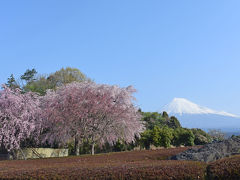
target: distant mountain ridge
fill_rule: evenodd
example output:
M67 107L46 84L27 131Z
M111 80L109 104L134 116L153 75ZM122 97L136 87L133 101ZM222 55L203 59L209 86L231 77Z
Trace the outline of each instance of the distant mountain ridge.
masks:
M170 103L163 107L164 108L160 111L166 111L169 115L173 115L177 117L182 125L183 127L192 128L200 128L205 130L210 129L220 129L224 131L235 131L240 129L240 117L236 115L223 111L216 111L206 107L200 106L186 99L182 98L174 98Z
M206 107L200 106L186 99L182 98L174 98L171 103L167 104L163 109L165 111L170 114L180 114L178 115L187 114L211 114L227 116L233 117L237 117L239 116L229 113L228 113L224 111L217 111L210 109Z

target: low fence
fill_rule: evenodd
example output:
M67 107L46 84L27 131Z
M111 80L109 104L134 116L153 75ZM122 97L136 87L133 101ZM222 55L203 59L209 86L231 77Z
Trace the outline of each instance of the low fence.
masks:
M0 154L0 160L15 159L32 159L41 158L58 157L64 157L68 156L68 149L62 149L44 148L24 148L26 149L22 149L22 151L18 150L15 152L14 156L7 154Z

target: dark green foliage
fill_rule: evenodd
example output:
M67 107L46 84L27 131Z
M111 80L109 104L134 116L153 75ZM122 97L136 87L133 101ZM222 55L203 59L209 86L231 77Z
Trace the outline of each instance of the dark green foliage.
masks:
M212 140L211 136L207 133L204 131L200 129L194 128L195 129L191 129L191 130L193 133L195 137L194 142L195 145L203 145L211 142Z
M48 76L40 76L36 79L33 81L28 82L25 87L26 90L40 93L40 95L44 95L45 94L47 89L55 89L60 86L76 81L76 82L80 82L84 81L89 80L81 71L75 68L74 68L66 67L68 68L63 68L60 70L53 73Z
M129 151L134 149L135 145L135 143L131 142L133 143L129 143L129 144L124 141L120 140L119 140L115 143L114 144L112 148L111 148L112 150L110 151L116 152L125 151ZM111 147L109 144L109 148Z
M171 116L170 119L168 119L167 123L168 127L175 129L177 128L181 128L181 125L177 118L175 116Z
M117 152L122 151L126 151L127 149L126 144L122 142L119 140L114 144L113 149L113 151Z
M45 76L40 76L34 81L30 82L26 84L24 88L26 91L30 91L39 93L41 95L45 95L47 89L53 89L54 87L54 86L50 81L49 82Z
M169 116L166 111L161 114L156 112L150 113L152 112L142 112L143 118L142 120L146 123L146 131L142 134L142 138L140 139L141 145L147 149L149 148L151 144L155 145L156 146L168 147L171 145L178 146L182 145L187 146L191 146L195 144L198 145L202 145L211 142L211 137L204 131L200 129L192 129L182 128L180 123L178 119L174 116L169 117ZM170 139L170 144L169 142Z
M175 131L173 133L174 138L173 139L173 145L178 146L183 145L188 146L192 146L194 145L194 141L195 137L193 133L190 129L182 128L177 128L179 129L175 129Z
M142 148L149 149L151 144L153 143L153 139L152 130L148 129L147 130L142 133L141 132L141 137L139 141L140 141L140 145Z
M101 146L97 145L95 145L95 153L102 153L115 152L126 151L130 151L134 149L135 146L136 148L136 144L132 142L133 143L127 143L121 140L118 140L117 142L113 144L105 143L105 144ZM79 148L79 154L91 154L91 142L84 140L81 144ZM72 141L68 143L68 148L70 156L71 155L75 155L75 150L74 141Z
M81 144L79 152L81 154L90 154L91 152L91 145L88 141L85 141Z
M35 79L36 81L35 76L37 73L37 72L34 68L31 70L27 69L25 73L21 76L21 80L24 80L28 83L34 81Z
M152 130L154 127L155 126L161 126L166 125L167 122L165 118L163 118L161 114L156 112L142 112L142 116L143 116L142 120L146 123L146 129L148 129Z
M49 89L55 89L60 86L69 83L76 81L77 82L88 81L92 81L84 75L81 71L75 68L66 67L68 68L63 68L56 72L49 75L37 75L37 71L35 69L29 70L31 69L27 69L25 73L20 77L22 84L18 85L12 73L9 79L8 77L8 82L5 84L9 87L14 88L20 88L25 92L26 92L30 91L39 93L41 95L45 95L48 88Z
M153 130L153 134L152 132L153 138L153 143L156 147L160 147L159 146L167 148L170 147L172 139L173 139L173 129L170 128L166 126L163 126L161 129L159 126L155 126Z
M168 112L163 111L162 116L163 118L168 119L169 117L167 113Z
M12 89L20 88L20 87L16 81L13 74L11 74L10 77L9 77L7 82L6 85L7 86Z
M0 145L0 154L7 154L8 152L6 148L5 149L4 145Z
M166 112L163 112L163 114L161 114L157 112L142 112L143 119L142 119L146 124L146 128L151 130L155 127L153 126L157 126L161 127L166 125L167 126L174 129L176 128L180 128L181 126L180 122L178 120L175 116L171 116L170 119L168 115Z

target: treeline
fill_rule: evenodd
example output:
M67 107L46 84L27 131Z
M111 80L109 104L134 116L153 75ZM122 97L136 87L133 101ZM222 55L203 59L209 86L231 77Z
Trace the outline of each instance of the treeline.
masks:
M166 148L172 146L181 146L181 145L185 146L202 145L208 143L212 141L212 137L207 133L204 131L200 129L190 129L181 127L181 125L179 121L176 117L172 116L170 118L166 111L162 113L152 112L154 113L148 112L142 112L142 119L145 123L146 129L141 135L141 139L139 141L140 146L149 149L151 144L157 147L164 147Z
M28 69L17 81L12 73L8 79L5 90L3 94L16 98L23 99L27 97L29 100L28 104L23 104L22 109L28 107L27 111L32 108L31 105L37 108L33 111L38 113L34 120L28 122L33 134L29 134L23 124L18 124L18 131L23 131L20 135L16 132L18 143L13 148L10 139L15 139L6 132L1 136L6 143L6 137L8 137L10 142L6 144L10 150L15 148L34 147L66 147L70 150L70 154L80 154L131 150L137 147L144 149L149 149L152 145L156 147L186 146L199 145L205 144L213 140L207 133L200 129L191 129L183 128L177 118L173 116L170 117L166 112L161 113L153 112L143 112L132 104L132 94L135 90L130 87L124 88L120 88L116 86L103 85L95 83L78 69L68 67L47 75L38 74L35 69ZM5 107L6 101L3 97L0 101L1 121L5 127L12 126L5 121L11 119L19 123L18 117L7 117L7 112L11 111L11 107ZM33 101L28 93L37 93L36 98L38 103L36 106L36 100ZM38 141L41 137L45 137L45 141ZM27 117L33 118L30 111ZM20 92L14 93L17 88ZM23 113L18 108L18 113ZM21 134L26 134L25 139ZM18 94L19 97L14 96ZM37 106L41 107L40 110Z
M76 82L91 81L91 79L89 78L77 68L73 68L67 67L68 68L63 68L53 73L46 75L42 74L38 74L38 73L35 68L31 69L27 69L20 77L16 79L13 74L11 74L7 81L6 85L12 89L20 88L23 92L27 92L32 91L30 92L35 92L41 95L45 95L47 90L50 89L54 89L54 90L58 87L65 85L72 82Z
M151 146L156 147L162 147L167 148L171 147L186 146L203 145L209 143L213 141L215 136L212 136L200 129L195 128L191 129L181 127L179 120L173 116L169 117L166 112L161 113L155 112L142 112L139 108L139 112L141 112L142 116L141 120L144 124L146 129L141 134L140 138L135 137L135 141L131 143L127 143L122 139L120 139L111 145L107 143L102 146L96 146L96 152L99 153L109 152L128 151L132 150L135 148L146 149L150 149ZM89 143L85 142L80 149L80 154L87 154L91 152L91 147ZM69 144L69 150L73 153L73 144ZM222 140L221 138L217 140Z
M64 148L73 146L74 154L78 155L85 148L85 144L91 146L91 153L94 154L97 147L102 147L108 144L112 146L120 139L129 144L135 141L135 137L140 137L140 133L144 131L144 126L141 120L141 114L133 103L134 99L133 94L136 90L131 86L122 88L116 85L98 84L89 79L77 69L73 68L62 69L46 76L37 75L37 71L28 69L20 78L20 83L11 75L6 84L0 92L0 141L1 148L13 153L17 150L27 147L44 147L48 146L53 147Z

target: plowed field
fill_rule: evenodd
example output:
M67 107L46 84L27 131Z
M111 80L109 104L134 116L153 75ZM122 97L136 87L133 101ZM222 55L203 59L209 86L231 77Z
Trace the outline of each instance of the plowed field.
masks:
M172 179L203 179L207 178L206 173L213 179L223 179L228 177L238 178L240 166L240 156L236 156L217 161L213 163L207 164L203 162L189 161L184 161L168 160L169 157L187 149L186 147L184 148L178 148L142 151L137 151L114 153L92 155L84 155L76 157L55 158L28 160L22 160L0 161L0 179L127 179Z

